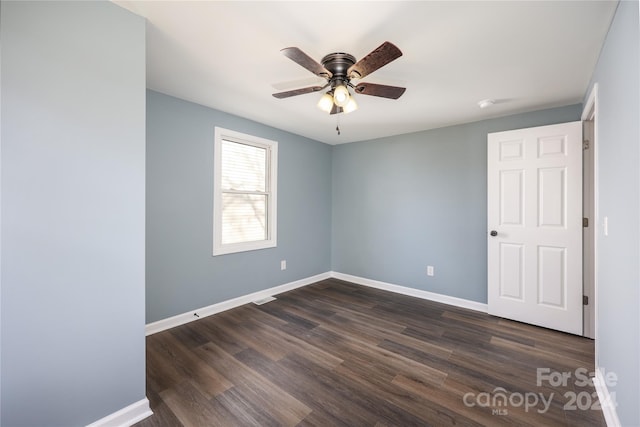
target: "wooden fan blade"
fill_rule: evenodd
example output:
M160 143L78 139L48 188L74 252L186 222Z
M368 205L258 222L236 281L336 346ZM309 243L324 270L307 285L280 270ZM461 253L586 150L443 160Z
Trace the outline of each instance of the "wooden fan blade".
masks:
M347 74L350 78L362 78L396 59L402 55L400 49L390 42L386 41L381 45L348 69Z
M343 108L338 106L334 104L330 113L331 115L336 114L342 113L343 112Z
M324 85L328 82L324 79L314 75L303 78L293 79L289 79L285 81L281 81L273 83L271 83L271 87L275 90L280 91L286 91L291 90L302 87L313 86L319 86Z
M332 73L327 70L320 64L297 47L289 47L281 50L282 53L287 57L311 72L320 77L326 78L328 79L332 77Z
M299 95L320 91L326 87L318 86L312 86L310 87L302 88L289 91L282 92L271 94L276 98L281 99Z
M405 92L406 88L401 87L384 85L368 83L360 83L354 89L356 93L360 94L369 95L393 99L397 99Z

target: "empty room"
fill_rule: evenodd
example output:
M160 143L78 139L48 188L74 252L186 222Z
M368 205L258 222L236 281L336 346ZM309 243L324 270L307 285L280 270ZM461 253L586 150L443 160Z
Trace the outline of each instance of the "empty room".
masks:
M638 1L1 1L0 17L0 427L138 426L436 426L459 425L640 426L640 14Z

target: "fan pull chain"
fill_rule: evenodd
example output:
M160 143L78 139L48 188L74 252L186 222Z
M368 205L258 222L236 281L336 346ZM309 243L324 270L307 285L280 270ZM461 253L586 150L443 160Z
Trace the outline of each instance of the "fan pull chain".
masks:
M336 125L337 123L336 128L337 134L340 135L341 133L339 126L339 115L340 114L336 115Z

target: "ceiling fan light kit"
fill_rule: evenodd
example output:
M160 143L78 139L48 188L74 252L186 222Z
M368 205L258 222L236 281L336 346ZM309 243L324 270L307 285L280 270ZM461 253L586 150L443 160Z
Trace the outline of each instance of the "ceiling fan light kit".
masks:
M353 95L349 92L349 86L355 93L392 99L397 99L405 92L406 88L393 86L365 83L354 85L350 80L362 78L400 57L402 53L396 46L389 42L384 42L383 44L357 62L354 56L346 53L337 52L326 55L322 60L320 64L297 47L284 48L280 51L290 59L314 74L327 80L327 84L323 86L313 86L284 92L274 93L273 96L279 99L323 90L327 87L331 87L320 99L317 105L319 109L330 114L349 113L356 110L358 106Z

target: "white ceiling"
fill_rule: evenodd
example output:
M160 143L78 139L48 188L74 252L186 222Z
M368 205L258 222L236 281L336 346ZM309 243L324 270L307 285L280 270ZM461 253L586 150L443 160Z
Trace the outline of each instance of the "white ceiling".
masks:
M613 1L493 1L417 1L366 2L306 1L139 1L115 0L118 4L148 19L147 34L147 87L151 89L331 144L361 141L581 102L617 4ZM351 114L328 115L315 107L321 93L313 93L280 100L272 97L272 93L316 84L315 76L281 54L280 48L296 46L318 61L330 52L347 52L360 59L385 41L391 41L402 50L403 56L366 77L361 81L407 87L405 94L398 101L356 94L359 109ZM496 99L496 105L481 110L476 102L487 98ZM340 136L334 131L338 120L342 132Z

